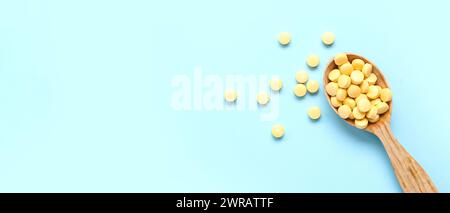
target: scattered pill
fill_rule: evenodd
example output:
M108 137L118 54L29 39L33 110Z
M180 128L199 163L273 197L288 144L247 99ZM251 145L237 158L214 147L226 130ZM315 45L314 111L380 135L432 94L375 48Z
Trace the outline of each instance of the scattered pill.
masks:
M362 83L364 79L364 75L361 71L357 70L354 70L351 74L350 76L353 84L358 85Z
M316 120L320 118L321 114L320 108L318 107L312 107L308 110L308 114L311 119Z
M373 67L372 64L367 63L365 64L364 65L362 69L362 71L365 77L368 78L372 72Z
M322 36L321 38L323 43L324 43L324 44L329 46L333 44L335 40L335 35L331 32L325 32Z
M334 60L335 64L339 66L343 64L348 62L348 58L346 54L344 53L339 53L341 54L337 54L334 58Z
M334 97L331 97L330 101L332 106L336 108L342 106L343 103L340 101L336 99L338 98Z
M357 106L359 110L359 111L364 112L368 112L371 108L372 105L371 104L369 100L367 99L361 99L357 102Z
M282 81L278 78L274 78L270 80L270 86L273 91L277 91L281 90L282 86Z
M352 98L356 98L360 96L361 94L361 90L359 86L355 85L351 85L347 90L347 92L348 96Z
M360 129L365 129L368 125L368 120L364 118L364 119L359 120L355 120L355 126Z
M316 93L319 89L319 84L317 80L311 80L309 81L308 81L306 85L308 92L312 93Z
M316 68L319 64L320 63L320 59L318 55L312 54L313 55L309 55L307 58L306 62L308 66L312 68Z
M335 69L331 71L328 76L329 80L333 82L337 82L338 79L340 75L340 70L336 69Z
M278 40L280 44L284 46L288 45L291 41L291 37L290 33L286 32L281 32L279 35Z
M339 71L340 70L342 74L350 76L353 71L353 66L348 62L343 64L339 67Z
M333 97L336 96L337 91L339 88L338 84L334 82L331 82L327 84L325 88L327 93L331 96Z
M266 105L270 100L270 97L267 92L260 92L257 97L257 100L258 104L262 105Z
M347 91L344 89L339 88L336 93L336 96L337 100L342 101L346 100L344 99L347 98Z
M351 78L347 75L340 75L338 79L338 85L340 88L347 89L351 84Z
M370 88L369 89L367 93L367 97L371 99L376 99L378 98L380 94L379 87L372 85L368 87Z
M307 90L304 84L298 84L294 87L294 91L293 89L295 95L298 97L302 97L306 95Z
M278 139L282 138L283 137L285 133L285 129L283 125L279 124L277 124L272 127L272 132L271 130L273 137L274 137Z
M363 60L359 59L354 59L352 62L353 69L356 70L360 70L360 71L362 70L364 65L365 65L365 62Z
M341 118L345 119L349 118L349 117L352 113L352 111L350 107L346 105L343 105L338 108L338 114Z
M237 98L237 94L236 90L232 89L227 89L225 92L224 96L226 101L230 103L235 102Z
M383 88L380 92L380 97L383 102L388 102L392 100L392 93L390 89L388 88Z
M308 73L306 71L300 70L302 71L298 71L295 76L297 82L303 84L307 82L309 77Z

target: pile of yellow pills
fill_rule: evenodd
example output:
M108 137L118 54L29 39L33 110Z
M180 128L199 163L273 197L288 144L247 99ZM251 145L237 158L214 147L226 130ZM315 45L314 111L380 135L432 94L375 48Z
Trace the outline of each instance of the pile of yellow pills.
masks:
M353 121L357 128L364 129L371 123L377 122L380 118L380 116L388 112L390 108L389 103L392 99L392 93L390 89L377 84L378 76L373 72L373 65L364 61L361 59L355 59L350 61L345 53L335 55L334 62L337 69L332 70L328 75L329 83L325 86L326 92L329 96L331 105L337 110L337 113L341 118Z
M288 45L291 41L291 37L290 33L286 32L281 32L278 37L278 40L280 44L284 46Z
M335 40L335 35L331 32L325 32L321 37L322 41L324 44L329 46L333 44Z
M227 89L224 94L224 97L227 102L232 103L236 101L237 97L237 93L235 89Z
M258 104L262 105L266 105L270 100L270 97L268 93L266 92L260 92L257 96L257 100Z
M294 88L293 90L294 94L298 97L304 97L306 95L307 91L307 89L305 85L303 84L297 84Z
M278 139L282 138L283 137L285 133L285 129L283 125L279 124L275 124L272 128L272 133L273 137L277 138Z
M312 68L316 68L319 65L320 61L320 57L318 55L312 54L313 55L309 55L306 60L307 65Z
M319 119L321 115L321 111L319 107L311 107L308 111L308 115L311 119L315 120Z
M270 81L270 88L274 91L280 91L282 87L282 83L281 79L277 78L272 78Z

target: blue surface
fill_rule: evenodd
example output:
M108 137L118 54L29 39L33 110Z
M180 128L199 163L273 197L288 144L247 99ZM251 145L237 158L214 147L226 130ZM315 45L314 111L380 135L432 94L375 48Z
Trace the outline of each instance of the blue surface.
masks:
M401 192L387 157L379 141L373 136L348 126L335 115L326 103L323 93L298 100L292 94L295 70L307 68L304 61L307 54L316 53L323 59L319 69L309 71L311 78L320 81L325 63L335 53L346 51L360 53L373 61L385 72L394 93L393 130L399 140L430 174L441 192L450 192L449 87L448 52L450 48L448 21L450 17L448 1L318 1L156 1L58 0L48 1L0 0L0 192ZM184 74L192 78L195 67L201 67L204 75L224 76L228 74L259 75L279 75L284 81L284 89L280 97L280 115L275 121L260 121L262 110L175 110L171 105L171 99L176 89L170 83L177 75ZM282 123L286 128L286 137L280 141L273 140L269 132L273 123ZM293 36L293 43L287 48L281 48L276 41L276 34L288 30ZM335 45L328 49L321 44L320 35L325 31L333 31L337 37ZM306 115L307 108L316 105L321 107L323 115L319 122L311 122Z

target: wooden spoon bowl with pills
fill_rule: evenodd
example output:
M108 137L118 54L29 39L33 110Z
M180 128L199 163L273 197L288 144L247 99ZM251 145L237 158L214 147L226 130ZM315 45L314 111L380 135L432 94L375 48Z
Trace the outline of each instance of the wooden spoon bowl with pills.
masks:
M366 125L364 129L365 130L372 133L380 139L389 157L396 176L404 192L411 193L436 193L438 191L431 179L419 164L405 149L395 138L392 132L390 124L392 108L392 101L388 101L389 110L378 117L376 121L369 123L365 119ZM376 75L377 79L376 84L383 88L389 88L389 85L380 69L375 64L363 57L352 53L346 53L348 62L351 62L356 59L361 59L365 63L372 64L372 73ZM330 83L329 74L334 70L339 68L334 59L329 62L326 68L323 77L324 87ZM326 97L332 109L338 114L339 114L338 110L333 106L331 98L332 98L326 91L325 93ZM355 125L356 122L350 119L345 119L346 122L351 125L363 129L359 126Z

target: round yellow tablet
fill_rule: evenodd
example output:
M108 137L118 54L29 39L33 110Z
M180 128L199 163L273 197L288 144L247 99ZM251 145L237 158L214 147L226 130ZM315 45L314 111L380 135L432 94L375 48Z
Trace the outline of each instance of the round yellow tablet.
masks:
M321 38L323 43L326 45L328 45L328 46L333 44L335 40L335 35L331 32L325 32L322 36Z
M368 120L364 118L364 119L359 120L355 120L355 126L360 129L365 129L368 125Z
M343 64L348 62L348 58L346 54L344 53L339 53L341 54L337 54L334 58L334 60L335 64L339 66Z
M227 89L224 94L224 97L227 102L231 103L236 101L237 97L237 93L235 89Z
M376 99L378 98L380 93L379 88L379 87L372 85L368 87L370 88L369 89L367 93L367 97L369 97L371 99Z
M303 84L307 82L309 77L308 73L306 71L300 70L302 71L298 71L295 76L297 82Z
M369 85L374 85L377 81L377 76L373 73L372 72L366 80L368 81Z
M330 100L331 105L336 108L342 106L343 103L340 101L336 99L338 98L334 97L331 97Z
M320 59L318 55L314 54L310 55L307 58L306 62L308 66L312 68L316 68L319 64L320 63Z
M347 92L348 96L352 98L356 98L360 96L361 92L361 90L359 86L354 85L350 85L350 86L347 90Z
M351 73L351 77L350 75L353 84L358 85L362 83L364 79L364 75L361 71L357 70L355 70Z
M337 100L342 101L346 100L344 99L347 98L347 91L344 89L339 88L336 93L336 96Z
M367 99L359 99L361 100L357 101L357 106L359 110L359 111L364 112L368 112L371 108L372 105L371 104L369 100Z
M370 119L376 119L376 118L378 115L378 108L374 106L372 106L368 113L366 115L367 118Z
M316 93L319 89L319 84L317 80L312 80L308 81L306 86L308 91L308 92L312 93Z
M356 119L361 119L365 118L366 114L366 113L359 111L359 110L356 106L354 109L353 107L352 114L355 120Z
M359 59L354 59L352 62L353 69L356 70L360 70L360 71L362 70L365 63L363 60Z
M293 93L294 91L294 94L298 97L302 97L306 95L307 90L304 84L297 84L294 88Z
M278 139L283 137L285 134L285 130L284 126L280 124L277 124L272 127L272 132L271 130L273 137L274 137Z
M364 94L362 94L356 98L355 101L357 102L362 99L368 99L368 97Z
M344 74L350 76L353 71L353 66L348 62L346 63L345 63L340 66L339 67L340 70L342 74Z
M378 99L371 100L371 104L374 106L381 102L381 99L380 98L376 98Z
M367 63L365 64L364 65L362 71L364 75L366 78L370 76L371 73L372 75L372 70L373 68L371 64Z
M338 79L338 85L340 88L347 89L351 84L351 78L347 75L340 75Z
M308 114L311 119L316 120L320 118L321 114L320 108L318 107L312 107L308 110Z
M350 117L349 116L352 114L352 111L350 107L346 105L343 105L338 108L338 114L342 119L346 119Z
M388 102L392 100L392 93L390 89L389 88L385 88L381 90L380 93L380 97L383 102Z
M334 82L331 82L327 84L325 88L327 93L328 94L333 97L336 96L337 91L339 88L338 84Z
M282 82L281 79L277 78L272 78L270 81L270 87L273 91L277 91L281 90L282 86Z
M366 94L368 92L370 84L369 86L369 84L367 80L362 80L364 81L360 84L361 92L361 93Z
M356 103L354 99L348 97L343 101L343 105L344 104L348 106L352 109L356 107Z
M290 33L286 32L281 32L279 35L278 40L280 44L284 46L288 45L291 41L291 37Z
M340 75L340 70L336 69L332 70L328 75L328 79L333 82L337 82L338 79Z
M380 115L385 113L389 110L389 106L388 104L384 102L381 102L376 105L377 111L377 113Z
M372 119L368 118L368 120L370 123L374 123L378 121L380 117L378 114Z
M270 97L268 93L266 92L260 92L257 97L257 100L258 104L262 105L266 105L270 100Z

